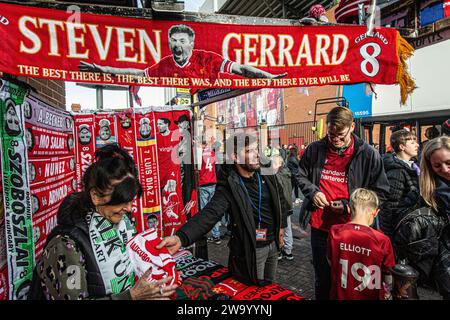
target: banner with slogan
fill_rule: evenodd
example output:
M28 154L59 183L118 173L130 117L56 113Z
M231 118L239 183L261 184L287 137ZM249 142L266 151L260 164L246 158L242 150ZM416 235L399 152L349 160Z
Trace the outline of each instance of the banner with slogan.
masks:
M75 136L76 158L76 171L77 187L77 191L81 191L82 182L82 178L87 168L93 163L94 159L95 148L94 129L94 123L95 119L93 114L74 114L74 130Z
M290 26L244 25L154 20L81 13L79 23L69 19L72 14L61 10L39 8L8 4L0 4L4 22L0 28L0 37L6 50L0 51L0 71L17 75L58 80L96 83L193 88L228 88L299 87L368 82L379 84L400 84L403 103L415 87L407 71L405 62L414 50L395 29L376 27L372 36L367 35L366 26Z
M137 151L137 156L135 159L139 167L139 176L143 191L140 201L142 208L142 214L140 217L141 221L137 221L136 225L140 224L142 229L146 230L151 227L156 228L160 237L163 233L163 220L161 216L160 185L160 178L158 174L158 159L156 139L156 127L154 113L149 109L142 109L135 113L135 121L133 125L135 128Z
M28 91L24 88L8 82L0 81L0 133L2 173L4 213L6 236L7 266L9 289L9 299L14 300L25 299L31 283L34 260L34 248L32 228L31 198L29 188L24 115L22 106Z
M115 117L117 133L117 137L119 146L123 148L130 154L133 159L136 159L137 153L136 137L135 126L135 116L132 108L117 112ZM131 221L133 222L138 232L139 233L145 230L141 207L139 198L133 201L132 208ZM139 172L139 163L136 162L136 166Z

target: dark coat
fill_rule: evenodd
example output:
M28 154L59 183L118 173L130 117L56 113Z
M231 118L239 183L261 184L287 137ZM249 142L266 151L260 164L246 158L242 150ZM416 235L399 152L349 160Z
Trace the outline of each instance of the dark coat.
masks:
M247 284L257 285L262 284L257 280L256 259L256 236L255 232L256 228L254 220L253 211L243 188L240 183L239 176L233 165L223 165L219 175L215 193L211 200L206 206L175 233L180 239L183 246L187 246L197 241L208 232L222 217L227 210L230 214L231 236L228 244L229 250L229 254L228 267L233 276L239 280ZM272 199L272 203L275 213L275 241L279 249L279 238L280 228L285 228L287 225L287 220L283 210L284 206L281 202L286 201L279 192L279 185L274 175L261 175L267 185Z
M399 258L406 258L415 269L419 271L421 280L436 287L444 299L450 299L450 226L449 222L450 200L450 182L438 178L436 182L435 199L436 199L438 211L425 207L412 211L400 220L396 227L394 234L394 243Z
M446 299L450 299L450 228L448 222L448 216L439 213L428 207L422 207L411 212L401 219L395 229L394 236L394 244L398 259L407 259L407 262L419 272L421 282L427 283L436 287L439 291Z
M348 177L348 191L350 195L356 188L366 188L376 192L381 202L386 199L386 195L389 191L389 186L379 152L355 135L353 135L355 152L349 166ZM295 170L294 175L305 198L300 211L299 224L305 230L311 218L311 212L315 209L312 200L315 194L320 191L319 187L320 183L321 173L324 168L328 146L327 137L308 145L303 156L300 160L298 170Z
M286 162L286 165L289 170L290 170L291 174L291 183L293 187L296 186L298 186L298 181L296 178L295 173L298 172L299 161L295 155L290 155L292 156L289 156Z
M279 171L276 175L276 177L281 188L280 192L283 193L284 198L287 200L286 203L286 207L283 209L285 214L289 215L293 214L292 200L292 190L293 190L291 182L291 176L292 176L291 172L288 168L284 167L281 167Z
M78 245L85 259L86 265L86 278L89 297L92 299L106 298L106 291L101 273L96 261L90 240L88 224L84 218L85 214L85 208L81 208L76 200L80 193L75 193L66 197L59 207L57 218L57 225L46 239L46 245L57 235L67 235ZM40 280L35 269L29 295L29 299L36 300L44 299Z
M438 206L438 210L441 215L446 215L450 218L450 181L445 180L441 178L437 178L436 184L436 188L435 192L436 196L436 201Z
M383 156L383 163L390 187L390 191L387 198L387 201L384 202L380 212L380 226L383 232L390 237L392 237L392 233L394 228L397 224L403 212L407 213L408 209L413 209L416 204L420 201L419 184L418 176L415 170L407 165L406 163L398 158L393 153L388 153Z

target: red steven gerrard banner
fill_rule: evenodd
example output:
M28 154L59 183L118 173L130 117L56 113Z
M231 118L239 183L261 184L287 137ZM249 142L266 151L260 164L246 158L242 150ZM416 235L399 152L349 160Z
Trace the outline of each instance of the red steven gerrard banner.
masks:
M0 71L25 76L70 81L115 84L135 84L149 86L201 88L236 88L297 87L368 82L378 84L401 84L403 102L415 86L406 69L405 61L413 53L413 48L392 28L376 28L370 37L365 26L292 26L242 25L153 20L82 13L76 21L66 11L8 4L0 4L4 23L0 24L0 37L4 50L0 50Z

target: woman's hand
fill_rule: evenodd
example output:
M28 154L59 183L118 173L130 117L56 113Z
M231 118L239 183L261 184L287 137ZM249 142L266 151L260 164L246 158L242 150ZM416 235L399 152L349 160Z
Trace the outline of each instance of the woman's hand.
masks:
M170 300L170 296L174 293L178 285L165 285L172 280L172 277L168 277L164 279L152 282L148 280L151 274L151 269L150 268L137 282L130 290L132 300Z

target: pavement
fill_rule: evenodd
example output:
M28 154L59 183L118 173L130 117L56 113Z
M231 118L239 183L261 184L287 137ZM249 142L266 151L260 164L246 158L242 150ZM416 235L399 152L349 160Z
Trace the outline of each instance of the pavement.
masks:
M279 260L277 274L277 283L308 299L314 300L314 272L312 262L312 256L309 233L309 227L306 232L301 231L298 222L298 218L300 206L296 205L294 208L294 213L291 217L293 233L294 243L292 252L294 259L290 261L285 259ZM227 246L229 237L225 235L226 228L221 226L222 239L221 244L208 243L208 258L221 264L227 267L228 261L228 255L229 251ZM440 296L437 292L427 289L419 287L418 294L421 300L441 300Z

